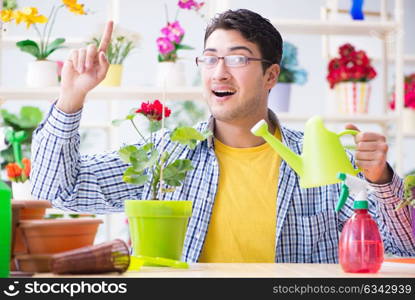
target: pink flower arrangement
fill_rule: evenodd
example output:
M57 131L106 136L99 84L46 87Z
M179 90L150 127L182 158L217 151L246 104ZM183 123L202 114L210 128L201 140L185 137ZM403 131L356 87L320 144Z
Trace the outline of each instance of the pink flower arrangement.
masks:
M159 54L158 59L159 62L168 61L174 62L178 59L177 51L181 49L185 49L189 50L193 49L192 47L182 44L183 39L185 34L185 31L177 19L177 13L176 18L174 22L167 22L166 26L161 29L162 36L157 38L156 42L157 44ZM178 4L178 9L194 10L194 11L198 12L200 8L204 5L204 2L199 2L191 0L179 0Z
M415 110L415 73L414 73L407 76L405 76L404 85L404 107L410 109ZM390 107L393 111L395 108L395 98L396 96L394 92L392 95L392 100L389 104Z

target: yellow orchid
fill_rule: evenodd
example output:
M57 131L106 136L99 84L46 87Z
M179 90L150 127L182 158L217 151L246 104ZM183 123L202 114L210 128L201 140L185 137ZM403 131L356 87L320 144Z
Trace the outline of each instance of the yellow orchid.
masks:
M37 8L33 7L25 7L24 9L15 13L15 18L16 24L20 24L22 21L26 23L26 28L28 29L32 24L41 23L46 23L48 20L48 18L42 15L39 15L38 12Z
M64 47L65 38L57 38L50 40L52 32L58 13L61 9L65 8L74 13L80 15L86 15L85 9L83 4L79 4L76 0L56 0L58 5L53 5L49 14L49 18L39 13L38 8L29 6L19 10L16 9L18 3L13 7L5 7L5 9L0 11L0 21L6 22L10 22L14 21L18 26L21 23L25 23L28 30L31 26L35 30L38 36L38 41L28 39L16 42L16 45L20 50L33 56L38 60L44 60L56 50ZM42 23L42 28L37 25Z
M87 14L86 13L84 9L84 4L81 4L77 3L77 0L61 0L68 9L70 11L76 14L83 15Z
M15 13L14 14L13 10L7 9L0 11L0 18L2 22L7 23L13 21Z

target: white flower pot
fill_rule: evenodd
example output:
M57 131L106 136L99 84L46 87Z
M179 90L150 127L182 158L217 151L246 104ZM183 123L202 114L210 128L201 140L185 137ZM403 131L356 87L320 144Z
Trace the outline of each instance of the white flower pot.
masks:
M403 130L404 134L414 134L415 132L415 111L414 109L404 108L402 118L403 116Z
M341 82L335 85L335 89L336 97L336 101L338 105L338 112L348 114L364 114L368 112L369 102L371 91L371 87L369 83L365 82Z
M186 85L185 78L185 70L183 62L159 62L157 65L156 86L161 87L173 87L184 86Z
M272 111L277 112L288 112L289 110L290 103L291 87L291 83L277 83L271 90L269 95L268 98L268 106Z
M43 60L39 60L37 61L29 62L28 66L26 82L27 86L32 87L41 87L58 86L58 74L57 63L53 61Z
M29 180L28 180L23 183L19 182L12 182L12 195L14 200L35 200L35 199L31 194L31 185Z

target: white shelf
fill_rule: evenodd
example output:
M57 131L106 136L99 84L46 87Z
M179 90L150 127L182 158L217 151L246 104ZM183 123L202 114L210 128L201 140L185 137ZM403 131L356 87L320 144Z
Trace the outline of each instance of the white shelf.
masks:
M4 35L1 40L2 46L2 47L7 48L16 48L16 43L19 41L29 39L36 39L36 37L31 38L26 36L12 36ZM64 44L65 47L72 48L77 48L86 47L86 40L83 38L66 38L66 40ZM53 41L55 38L51 37L49 41Z
M155 99L163 99L163 92L161 88L157 87L97 87L88 94L87 98L93 100L127 100L146 99L150 100ZM59 87L39 88L4 88L0 87L0 99L5 100L52 100L59 96ZM202 91L201 87L184 87L182 88L168 88L165 95L167 100L202 100Z
M323 115L321 116L325 122L343 122L368 123L381 124L385 124L396 119L396 117L392 115L384 116L386 115L367 115L363 114L359 115L344 115L338 114L336 115ZM302 115L286 113L277 113L279 120L286 122L288 121L295 122L302 122L307 120L311 118L311 115Z
M388 33L393 32L396 28L396 23L391 21L380 22L358 21L335 21L313 20L282 20L274 19L270 21L283 35L291 33L298 34L335 35L352 35L383 36Z

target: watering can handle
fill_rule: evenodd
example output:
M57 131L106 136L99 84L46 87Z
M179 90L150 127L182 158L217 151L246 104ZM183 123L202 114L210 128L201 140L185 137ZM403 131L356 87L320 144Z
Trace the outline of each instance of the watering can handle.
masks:
M342 136L347 134L356 135L360 132L356 130L347 129L349 130L345 130L339 133L338 134L339 137L343 137ZM359 167L357 170L359 170L360 172L362 171Z
M356 130L347 129L349 130L345 130L339 133L338 134L339 138L340 137L347 134L356 135L360 132Z
M353 135L356 135L360 132L356 130L347 129L349 130L345 130L339 133L338 134L339 137L343 137L341 136L349 134ZM347 148L351 149L355 149L355 147L353 146Z

